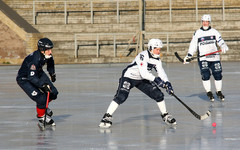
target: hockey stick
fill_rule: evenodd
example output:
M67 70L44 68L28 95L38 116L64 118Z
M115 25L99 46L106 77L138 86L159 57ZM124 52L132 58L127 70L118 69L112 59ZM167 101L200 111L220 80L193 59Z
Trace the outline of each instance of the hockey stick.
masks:
M223 50L220 50L213 52L199 56L193 57L189 59L188 59L185 61L189 62L197 58L199 58L210 55L217 53L222 51ZM179 61L183 63L184 61L184 59L181 58L177 52L174 53L176 57L177 57Z
M203 115L201 116L194 111L188 106L180 99L173 93L171 95L175 97L178 101L184 105L196 118L200 120L203 120L209 117L211 113L211 111L209 110Z
M203 120L209 117L211 113L211 110L209 110L203 115L202 116L198 114L194 111L188 106L179 98L172 92L171 91L171 95L175 97L178 101L186 107L197 119L202 120ZM155 84L157 88L159 88L161 90L159 86L154 82L152 83ZM166 85L164 85L164 88L167 89Z
M46 120L47 110L49 102L49 98L50 92L48 92L47 95L46 107L45 111L44 122L44 129L46 125Z

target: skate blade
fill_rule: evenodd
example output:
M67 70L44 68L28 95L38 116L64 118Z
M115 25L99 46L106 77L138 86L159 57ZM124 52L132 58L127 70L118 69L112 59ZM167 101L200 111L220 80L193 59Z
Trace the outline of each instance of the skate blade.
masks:
M210 99L211 102L214 102L216 100L214 99Z
M170 129L177 129L177 125L175 124L176 125L169 124L166 126Z
M176 129L177 125L176 121L175 123L171 123L165 122L166 124L167 125L172 128Z
M172 124L168 126L170 130L171 129L177 129L177 124L173 125Z
M219 98L221 102L224 102L225 99L223 97L222 100L219 96L218 98Z
M102 123L102 121L99 125L100 128L105 129L112 127L111 126L111 124L109 123Z
M40 123L37 124L40 130L43 131L45 130L44 124Z
M56 124L54 123L50 125L46 125L49 126L56 126Z
M47 130L51 130L55 131L56 124L54 123L50 125L47 125L46 123L45 128L43 123L38 123L38 126L41 131Z
M112 133L111 129L109 128L99 128L99 132L102 133L107 134Z

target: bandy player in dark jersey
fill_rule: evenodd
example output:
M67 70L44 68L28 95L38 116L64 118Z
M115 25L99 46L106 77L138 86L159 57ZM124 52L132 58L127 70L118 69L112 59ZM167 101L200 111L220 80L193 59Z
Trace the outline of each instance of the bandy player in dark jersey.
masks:
M18 84L23 90L32 100L36 102L36 105L37 117L39 120L39 124L43 124L45 118L45 114L47 97L47 93L50 92L49 101L54 100L57 98L58 92L56 88L53 84L56 80L55 68L54 61L52 54L52 51L53 45L52 41L47 38L43 38L38 41L38 50L35 51L27 56L24 60L18 72L17 77L16 79ZM48 125L55 126L55 124L52 118L51 117L53 114L52 110L48 108L47 110L46 123ZM47 63L47 71L48 71L51 78L51 80L43 70L43 66Z

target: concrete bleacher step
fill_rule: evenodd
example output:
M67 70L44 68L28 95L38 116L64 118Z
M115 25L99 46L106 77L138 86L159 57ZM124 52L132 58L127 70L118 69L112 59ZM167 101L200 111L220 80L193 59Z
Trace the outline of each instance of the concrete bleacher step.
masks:
M174 22L172 23L164 22L162 23L146 23L146 31L151 32L157 32L155 31L162 32L168 32L166 31L177 32L191 31L193 32L202 26L200 22ZM213 20L211 24L213 28L217 29L218 30L240 30L240 26L236 25L239 24L240 24L240 21L215 21Z
M110 24L115 23L129 23L127 24L132 23L138 23L139 20L138 15L131 15L131 17L128 15L122 15L119 17L119 21L117 20L117 16L116 14L114 15L106 15L98 16L94 16L93 23L96 24L101 24L106 23L104 24L112 23ZM91 16L86 16L78 15L80 16L74 15L75 16L69 15L67 18L67 23L70 24L91 24Z
M31 0L1 0L4 2L14 10L22 17L31 24L33 23L32 20L33 20L32 17L33 19L32 13L33 15L33 1Z
M71 49L63 49L65 50L60 49L62 50L55 48L53 50L54 59L56 57L74 57L74 51Z
M83 64L98 63L128 63L133 62L131 61L135 58L133 57L99 57L97 58L93 56L92 57L90 56L87 56L78 58L68 57L55 57L54 59L56 64L70 64L79 63Z
M133 33L130 37L134 35L139 28L139 22L138 1L125 2L121 1L119 3L120 12L119 10L119 23L117 23L116 2L93 2L94 8L93 24L91 24L90 1L67 1L68 5L67 20L67 24L65 24L64 8L64 4L62 0L58 0L58 2L37 2L36 5L36 23L38 24L33 26L46 36L53 40L55 46L54 51L55 59L59 62L70 61L75 62L88 63L106 61L106 62L115 60L111 58L114 54L113 49L113 41L112 36L100 37L99 46L100 44L99 58L88 58L91 57L96 57L96 46L95 36L86 36L78 37L79 59L74 59L75 51L75 44L74 37L75 33L107 33L111 32L118 33ZM199 1L198 21L196 21L195 6L194 1L189 1L179 0L178 3L172 3L172 22L170 22L169 13L169 0L165 0L160 3L154 0L152 1L146 1L145 32L159 32L160 34L145 35L145 49L147 41L151 38L160 38L164 43L163 53L164 55L163 60L169 62L176 61L173 52L178 51L181 56L185 56L194 31L201 26L200 21L202 14L207 13L212 15L212 25L215 29L219 30L223 38L227 43L231 51L229 51L227 56L223 54L223 59L226 60L229 58L239 59L238 44L239 46L240 16L240 8L239 10L240 2L225 0L225 6L234 6L233 9L225 9L225 21L222 21L222 15L221 2L208 0ZM33 5L33 0L2 0L5 2L15 10L26 20L33 25L33 13L32 11ZM122 36L118 42L121 43L126 43L117 45L117 56L121 56L126 48L129 37L124 37ZM160 32L173 32L168 36L169 40L169 49L168 52L166 46L167 40L166 33L161 34ZM237 32L225 33L220 31L235 31ZM219 9L212 9L213 6ZM178 33L180 32L188 32L186 33ZM124 61L124 59L120 59L119 60Z
M41 32L65 32L84 33L105 33L103 32L108 33L114 32L119 33L130 32L135 32L138 30L139 26L137 23L124 23L119 24L91 24L85 25L87 24L81 24L57 25L58 24L51 25L47 24L43 25L34 25L34 27L38 29Z
M41 32L76 32L80 33L85 31L85 33L91 31L93 31L89 33L98 32L105 32L107 33L112 31L119 32L136 32L134 31L138 28L138 24L110 24L112 25L104 24L89 24L88 26L80 24L81 25L35 25L36 28ZM170 23L167 22L163 23L146 23L146 31L151 32L156 32L156 31L160 32L173 31L177 32L186 31L191 31L193 32L201 26L200 22L182 22ZM226 21L228 22L220 21L213 21L212 24L213 27L219 30L239 30L240 26L236 25L240 23L240 21Z
M75 53L74 47L75 49L74 41L66 41L62 40L64 41L54 41L55 45L56 52L59 54L63 55L63 54L67 56L74 57ZM169 46L169 50L168 52L173 54L176 51L178 51L180 55L184 57L186 55L189 44L191 39L191 35L186 41L186 39L182 39L182 41L176 42L178 40L170 40ZM91 43L84 41L87 43L81 42L79 44L78 51L79 57L86 56L84 55L95 56L95 58L97 54L96 47L96 41L92 40ZM100 50L99 52L99 56L107 57L111 57L114 56L114 52L113 43L108 41L99 41L99 46ZM238 53L238 51L239 47L234 45L239 45L239 40L237 41L231 42L233 41L227 41L228 38L226 36L226 41L231 51L228 52L228 54L234 53ZM127 42L125 40L125 45L117 45L117 56L121 56L123 52L127 46ZM167 53L166 45L163 46L166 46L162 49L163 53ZM123 54L127 55L128 51L127 51ZM130 46L133 47L135 46Z

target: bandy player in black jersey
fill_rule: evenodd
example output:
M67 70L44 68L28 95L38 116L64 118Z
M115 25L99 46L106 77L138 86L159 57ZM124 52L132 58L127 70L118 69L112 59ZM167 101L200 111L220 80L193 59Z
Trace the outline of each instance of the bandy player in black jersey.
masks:
M57 99L58 91L52 82L56 82L55 65L54 60L52 54L53 44L51 40L47 38L43 38L38 41L38 50L35 51L27 56L24 60L18 72L16 79L18 84L23 90L32 100L36 102L36 105L37 117L39 121L39 125L42 126L46 118L46 125L55 126L55 122L52 118L53 113L51 109L47 107L47 111L46 110L47 93L50 92L49 101ZM46 63L47 67L47 70L51 78L51 81L48 76L45 72L44 73L43 67ZM45 111L46 113L47 116L45 117Z

